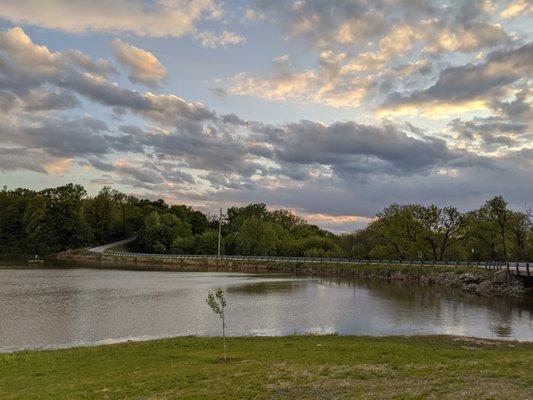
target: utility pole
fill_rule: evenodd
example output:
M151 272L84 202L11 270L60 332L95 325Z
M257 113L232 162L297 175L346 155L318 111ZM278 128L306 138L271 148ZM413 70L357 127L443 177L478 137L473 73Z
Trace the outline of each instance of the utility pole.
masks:
M219 209L219 214L218 239L218 256L222 255L221 254L221 232L222 214L222 208Z

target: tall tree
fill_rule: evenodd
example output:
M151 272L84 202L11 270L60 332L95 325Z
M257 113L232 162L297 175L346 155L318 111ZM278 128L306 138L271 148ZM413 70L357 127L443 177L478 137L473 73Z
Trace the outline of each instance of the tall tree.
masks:
M487 201L481 208L486 217L490 220L495 222L498 228L499 238L503 253L503 261L506 261L508 257L507 241L510 212L507 206L507 203L502 196L497 196Z

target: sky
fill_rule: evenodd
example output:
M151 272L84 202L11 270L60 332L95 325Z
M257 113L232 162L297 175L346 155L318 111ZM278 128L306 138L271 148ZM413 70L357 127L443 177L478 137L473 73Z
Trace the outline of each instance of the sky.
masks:
M355 0L253 0L249 1L185 0L0 0L0 186L40 189L72 182L84 185L92 196L105 184L134 195L189 205L206 212L261 201L273 208L287 208L319 226L341 233L364 227L378 211L393 203L452 205L462 210L474 209L495 195L503 195L513 208L522 210L533 202L533 121L531 80L533 71L533 3L526 0L495 1Z

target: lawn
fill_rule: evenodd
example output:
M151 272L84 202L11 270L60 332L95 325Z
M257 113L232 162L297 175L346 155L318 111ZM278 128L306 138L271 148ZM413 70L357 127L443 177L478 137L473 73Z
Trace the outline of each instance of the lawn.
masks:
M193 337L93 347L33 352L29 351L0 355L0 399L7 399L277 399L533 399L533 344L438 336L407 337L291 336L275 338L229 338L228 343L229 362L224 363L222 356L222 342L220 338L199 338Z

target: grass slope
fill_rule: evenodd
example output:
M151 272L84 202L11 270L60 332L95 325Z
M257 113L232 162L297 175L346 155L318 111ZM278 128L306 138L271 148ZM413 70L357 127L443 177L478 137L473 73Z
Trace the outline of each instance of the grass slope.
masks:
M383 337L294 336L277 338L230 338L228 342L230 360L226 365L221 359L222 343L220 338L183 338L74 349L6 354L0 354L0 399L9 399L284 399L529 399L533 398L533 344L526 344L436 336L420 337Z

